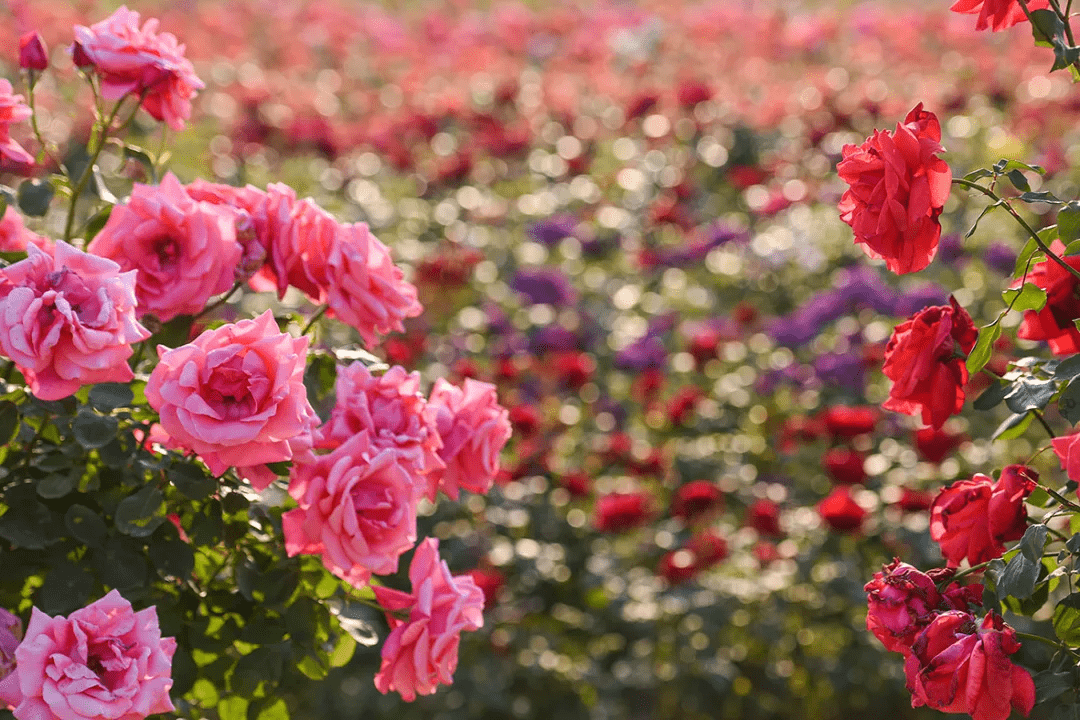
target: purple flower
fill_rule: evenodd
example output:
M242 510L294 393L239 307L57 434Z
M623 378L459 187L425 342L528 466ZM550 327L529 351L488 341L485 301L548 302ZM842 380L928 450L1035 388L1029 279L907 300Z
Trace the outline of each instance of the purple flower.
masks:
M984 259L987 266L992 269L1004 275L1012 275L1017 258L1017 253L1005 243L999 242L995 242L986 248L984 255Z
M529 228L528 233L534 240L548 246L552 246L565 238L573 235L578 223L576 218L567 214L561 214L552 216L534 224Z
M939 244L937 257L939 261L948 264L958 263L962 260L966 263L967 257L964 251L963 242L959 233L950 233L941 237Z
M614 357L614 366L618 369L625 371L640 371L648 369L662 369L666 363L667 352L662 341L654 335L646 335L616 353Z
M547 352L559 352L577 349L579 342L575 333L557 324L552 324L543 327L536 331L531 338L530 346L533 354L537 355Z
M814 369L822 383L847 389L861 395L865 390L865 374L861 356L853 351L842 353L829 353L818 356L814 362Z
M515 275L510 284L511 288L524 296L527 304L545 304L562 307L576 304L578 296L569 279L562 271L554 268L533 268L519 270Z

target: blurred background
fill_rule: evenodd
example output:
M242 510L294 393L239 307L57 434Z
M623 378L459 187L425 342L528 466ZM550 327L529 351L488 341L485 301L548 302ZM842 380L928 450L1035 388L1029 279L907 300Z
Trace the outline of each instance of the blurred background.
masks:
M437 535L454 572L472 572L488 598L483 630L463 636L455 684L409 705L379 694L371 683L386 622L361 605L345 607L361 646L350 664L317 683L285 690L305 697L311 718L804 718L929 717L937 713L911 709L900 655L886 653L865 628L865 582L894 556L926 569L942 562L927 533L929 500L946 483L1026 457L1034 449L1026 439L989 443L1003 409L920 433L916 419L878 411L889 387L879 371L884 344L899 320L954 293L980 325L996 316L1020 243L1009 223L989 215L972 238L961 239L982 207L954 193L942 218L946 231L936 263L915 277L897 278L863 256L835 209L844 187L833 172L843 146L895 125L918 101L941 116L948 162L958 175L1006 156L1040 163L1059 197L1076 196L1077 105L1067 78L1048 75L1052 52L1034 48L1026 27L994 35L974 32L974 17L948 13L948 2L515 2L363 3L336 0L131 1L127 4L181 39L205 84L190 129L163 138L163 124L136 125L148 151L171 144L170 168L186 182L198 177L236 184L286 182L347 221L367 221L419 288L426 313L371 352L433 380L472 377L496 383L516 429L493 492L423 509L421 535ZM71 25L94 23L119 3L8 0L0 5L3 75L17 82L17 37L38 29L50 45L53 70L40 84L39 121L46 137L74 149L85 139L93 118L52 111L76 84L68 50ZM141 164L107 158L131 183L147 181ZM341 325L318 342L341 346L358 341ZM998 346L991 368L1034 347ZM1024 648L1017 659L1038 665L1040 648ZM324 413L333 398L311 400Z

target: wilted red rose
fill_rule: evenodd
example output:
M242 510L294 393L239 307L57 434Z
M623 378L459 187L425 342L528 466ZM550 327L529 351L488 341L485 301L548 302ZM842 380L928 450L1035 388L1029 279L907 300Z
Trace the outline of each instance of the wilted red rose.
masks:
M831 529L841 532L852 532L860 530L867 512L853 500L847 487L840 486L835 488L828 496L819 503L817 507L819 514L823 520Z
M864 483L868 476L864 468L866 457L864 453L849 448L837 447L826 452L823 458L823 466L836 482L847 485Z
M918 636L905 663L907 686L912 694L912 707L927 706L946 713L967 713L975 720L1006 720L1014 708L1027 717L1035 703L1035 685L1029 672L1011 662L1007 656L1016 652L1021 646L1013 629L996 613L988 614L979 626L972 615L958 610L939 614Z
M892 563L884 566L864 588L868 600L867 628L880 640L887 650L909 654L916 637L942 609L943 599L933 579L913 566L894 558Z
M978 332L969 314L950 296L950 305L927 307L896 327L886 347L883 373L893 381L888 399L883 404L883 408L911 415L921 415L923 423L939 429L952 414L961 410L965 398L964 387L969 376L964 360L958 353L968 353L974 347Z
M1000 479L996 482L986 475L976 474L972 479L956 482L943 489L935 499L931 508L930 534L932 539L938 542L949 566L956 568L965 557L971 565L975 565L1001 556L1005 550L1004 542L1021 539L1027 526L1027 512L1023 501L1037 486L1038 472L1023 465L1011 465L1003 469Z
M949 195L951 184L951 169L936 155L944 150L940 143L941 133L938 119L933 113L923 110L921 102L908 113L903 123L898 123L895 134L878 130L860 146L844 145L836 173L851 186L839 203L841 219L852 227L856 241L870 257L884 259L888 268L899 275L924 269L936 254L941 228L938 218Z

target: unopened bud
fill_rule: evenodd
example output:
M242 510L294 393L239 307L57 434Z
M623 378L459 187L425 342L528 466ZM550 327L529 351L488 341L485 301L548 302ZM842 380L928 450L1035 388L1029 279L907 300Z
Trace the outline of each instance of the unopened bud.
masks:
M19 44L19 64L22 69L41 71L48 67L48 53L44 41L38 32L29 32L20 37Z

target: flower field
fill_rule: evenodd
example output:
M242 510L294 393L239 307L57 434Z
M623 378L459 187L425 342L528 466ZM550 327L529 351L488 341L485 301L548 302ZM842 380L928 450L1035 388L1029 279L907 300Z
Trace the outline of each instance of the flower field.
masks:
M1066 8L1050 0L961 0L955 4L675 2L360 4L342 0L113 3L10 0L0 11L0 440L0 717L135 720L154 715L216 720L289 718L812 718L1071 718L1080 711L1080 593L1073 581L1080 549L1080 454L1072 426L1080 420L1080 201L1080 60Z

